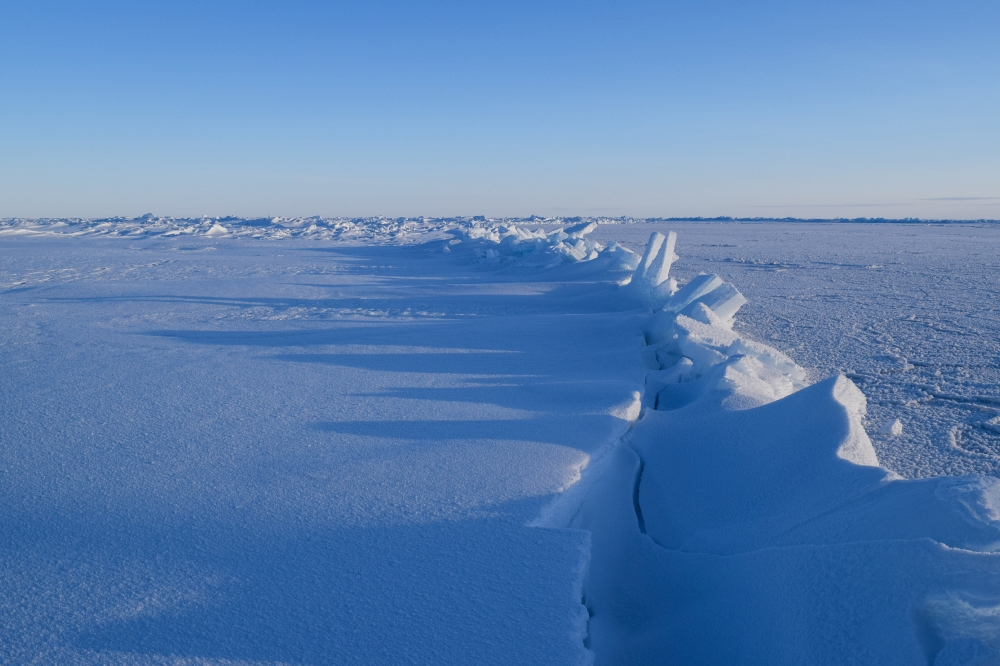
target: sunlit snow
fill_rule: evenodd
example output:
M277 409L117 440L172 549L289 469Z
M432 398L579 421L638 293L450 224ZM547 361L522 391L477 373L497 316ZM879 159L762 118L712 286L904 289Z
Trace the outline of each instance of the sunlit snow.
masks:
M48 664L610 664L995 663L1000 654L1000 405L995 297L1000 227L759 223L599 224L596 220L143 218L0 221L0 461L4 539L0 564L0 662Z

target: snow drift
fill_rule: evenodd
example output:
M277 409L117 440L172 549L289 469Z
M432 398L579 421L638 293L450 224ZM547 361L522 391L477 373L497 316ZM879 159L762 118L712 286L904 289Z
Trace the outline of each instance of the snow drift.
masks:
M592 536L591 566L583 588L590 619L588 644L599 663L768 664L1000 664L1000 480L977 475L908 481L881 467L864 429L865 397L847 377L836 376L807 387L805 372L781 352L734 333L731 319L745 300L736 288L714 275L700 275L679 288L668 275L676 238L654 233L622 296L655 309L645 328L648 372L641 416L620 443L592 465L579 492L569 492L546 511L538 525L584 529Z

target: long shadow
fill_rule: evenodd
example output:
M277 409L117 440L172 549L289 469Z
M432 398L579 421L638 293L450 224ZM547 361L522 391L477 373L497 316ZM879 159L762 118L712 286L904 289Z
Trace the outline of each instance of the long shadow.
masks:
M539 354L536 359L519 357L515 363L512 355L523 356L525 352L518 353L510 351L503 353L492 352L488 353L408 353L374 354L335 353L323 354L279 354L272 357L281 360L304 363L315 363L386 372L400 372L471 375L498 375L512 377L542 377L552 374L537 363L545 359Z
M548 602L565 597L579 568L583 535L572 531L524 529L524 516L536 514L549 496L481 507L492 518L459 518L419 524L380 525L378 516L348 516L366 527L337 526L290 512L272 520L214 506L184 523L173 522L154 512L139 514L151 499L139 497L132 515L105 509L86 515L66 511L48 519L27 514L19 525L11 515L0 516L1 552L15 562L57 562L49 590L115 587L101 578L135 570L149 578L87 625L60 626L61 635L77 649L166 657L242 660L298 664L395 663L475 664L546 663L568 631ZM516 376L542 382L556 369L527 335L496 325L501 316L476 325L461 317L372 324L344 322L318 330L244 331L197 330L149 331L145 334L205 345L254 347L282 362L316 363L390 371ZM613 419L606 415L583 415L580 428L560 429L556 419L452 421L351 421L313 425L325 432L423 442L503 438L573 445L571 432L604 431ZM411 282L432 302L461 313L549 313L564 296L569 309L586 303L593 286L567 285L540 295L436 295L416 276ZM270 307L399 306L398 299L244 297L128 294L63 300L85 303L154 302ZM494 378L495 384L468 389L399 388L383 395L444 400L511 403L531 409L522 392ZM469 350L465 353L345 354L270 353L274 350L334 344L410 345ZM284 451L263 467L285 473L314 463ZM415 253L363 248L351 251L352 256L375 260ZM75 622L90 616L76 607L57 608ZM259 493L278 492L262 480ZM163 515L175 515L175 507L163 506ZM385 270L420 272L412 266Z
M367 322L339 322L334 326L327 326L321 329L265 330L160 330L146 331L145 335L175 339L198 344L225 346L240 346L277 348L334 345L400 346L417 345L422 341L439 340L448 335L449 328L462 324L461 320L439 320ZM481 348L470 346L467 339L465 345L448 346L454 349L468 349L472 351L486 351ZM496 353L517 351L501 347Z
M580 282L586 280L606 281L627 274L618 275L609 270L607 263L602 261L559 264L547 267L504 262L496 264L482 263L475 259L470 251L459 251L447 254L443 253L444 244L440 241L432 241L427 243L407 246L393 245L368 245L329 247L300 247L290 250L295 252L332 254L347 262L343 267L368 273L376 269L387 275L424 275L425 270L416 266L427 264L439 272L444 268L462 274L462 278L469 279L479 278L494 282L522 282L527 274L535 280L558 282L567 281Z
M402 387L365 394L374 397L378 397L486 404L495 404L518 409L531 410L540 408L540 397L558 395L561 400L572 405L576 411L584 412L589 410L604 411L607 407L607 397L595 388L609 387L613 383L607 380L580 380L566 379L562 374L554 372L548 373L537 372L530 376L523 374L519 375L518 390L510 390L510 379L506 377L477 377L472 385L457 387Z
M519 271L501 267L486 267L459 261L448 261L422 247L367 246L330 248L314 247L283 248L281 252L293 252L331 254L343 260L330 283L300 280L288 282L278 276L276 284L303 286L335 292L335 296L303 297L239 295L225 296L196 293L206 285L217 290L217 285L209 280L178 283L174 287L187 289L189 293L134 293L145 287L142 283L110 283L101 287L132 292L65 298L51 295L45 299L55 302L197 304L240 307L266 307L281 311L297 308L355 311L376 311L427 310L459 315L559 312L572 312L580 308L615 311L629 308L615 297L618 288L606 273L597 273L594 280L580 280L579 272L587 267L569 265L546 271ZM527 276L530 282L545 287L536 293L469 293L467 288L524 283ZM339 282L335 279L342 276L371 278L367 285L355 281ZM450 288L458 289L461 293L447 293Z
M608 415L593 414L573 416L574 422L579 427L568 431L563 425L551 418L534 418L503 420L408 420L386 421L346 421L317 423L314 427L325 432L382 438L422 441L477 440L506 440L537 441L578 448L581 444L577 436L581 432L605 432L611 429L614 418Z
M323 298L299 298L254 296L248 297L144 293L116 295L77 297L47 297L47 301L58 302L110 303L127 303L138 302L248 307L268 307L278 310L285 310L293 308L317 308L353 310L398 310L405 300L407 309L414 309L414 303L446 311L450 314L474 313L481 311L517 311L529 305L530 296L498 294L427 294L401 287L398 294L392 297L378 296ZM343 291L357 290L357 288L334 285L326 285L328 289ZM425 297L426 302L421 303L421 297Z
M443 293L425 285L414 287L401 285L396 289L379 288L374 295L370 289L365 296L348 296L301 298L258 296L219 296L196 294L164 294L134 293L77 297L46 296L45 301L64 303L160 303L239 307L243 308L266 307L280 312L295 309L341 310L346 314L356 313L362 317L367 312L381 312L419 317L435 316L505 315L513 313L530 314L561 312L576 312L583 306L589 310L616 311L629 308L615 307L609 290L583 290L578 286L555 287L539 294L497 294ZM331 284L323 287L334 291L345 292L360 290L356 287ZM410 314L419 312L442 313L430 315Z

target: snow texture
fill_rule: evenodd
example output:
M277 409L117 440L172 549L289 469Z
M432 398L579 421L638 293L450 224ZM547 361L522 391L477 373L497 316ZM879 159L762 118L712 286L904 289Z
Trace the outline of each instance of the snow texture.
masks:
M175 220L148 216L132 220L5 221L0 226L0 311L5 343L0 350L0 461L5 542L0 553L0 662L71 664L488 663L990 664L1000 661L1000 480L980 475L907 479L879 465L884 441L903 447L921 419L891 420L887 435L869 439L866 397L840 372L817 382L785 353L757 341L741 321L747 300L712 261L677 259L674 230L632 225L470 219L366 220Z
M857 384L868 398L868 415L864 423L882 464L908 478L977 473L1000 476L1000 319L997 315L1000 292L1000 225L977 223L922 224L786 222L699 222L662 224L603 224L591 235L604 243L615 241L640 253L651 231L676 230L682 240L684 258L672 271L679 280L690 280L699 273L713 273L738 286L751 302L741 310L736 328L793 356L814 381L841 372ZM880 426L898 418L905 428L899 436L879 434Z

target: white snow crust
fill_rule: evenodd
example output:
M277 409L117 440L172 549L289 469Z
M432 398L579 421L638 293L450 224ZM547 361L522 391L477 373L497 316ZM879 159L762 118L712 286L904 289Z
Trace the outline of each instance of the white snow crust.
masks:
M5 542L0 553L0 662L62 664L342 664L353 663L558 664L987 664L1000 662L1000 483L985 475L905 477L882 466L882 441L904 446L920 419L871 440L867 397L841 372L820 380L740 323L748 298L707 259L683 260L686 232L649 225L596 226L595 221L444 219L389 220L171 219L148 216L138 219L5 221L0 226L0 405L0 461Z
M908 478L975 473L1000 476L1000 400L1000 318L996 315L1000 292L1000 225L985 223L913 223L675 222L668 224L602 224L592 235L603 242L617 242L640 253L651 231L675 230L682 240L684 258L673 271L679 280L689 280L700 273L713 273L738 286L751 302L740 310L736 328L793 356L814 380L841 373L860 386L869 400L865 426L883 465ZM899 436L880 434L879 427L898 418L904 427Z

